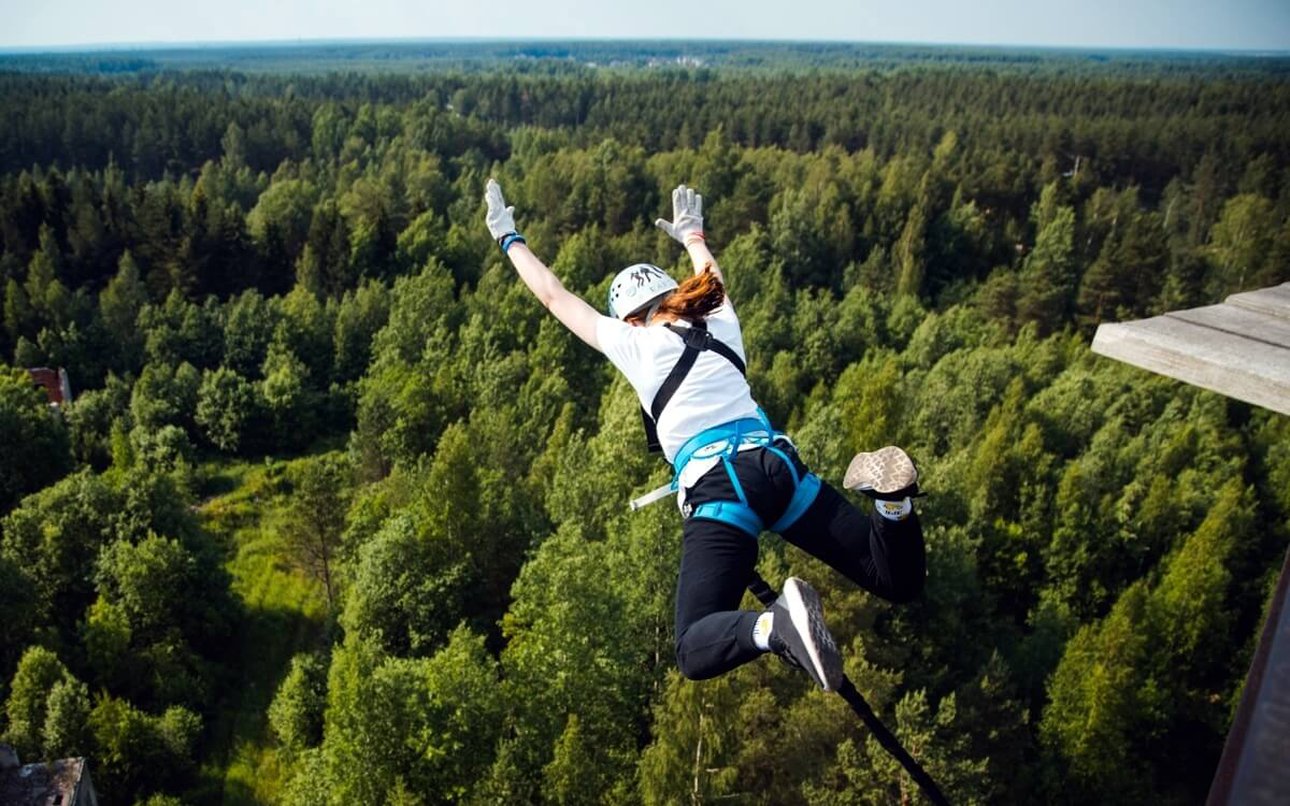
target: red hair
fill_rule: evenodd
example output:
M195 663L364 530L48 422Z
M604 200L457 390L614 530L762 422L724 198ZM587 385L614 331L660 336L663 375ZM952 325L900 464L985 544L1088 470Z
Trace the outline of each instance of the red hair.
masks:
M723 304L725 297L725 290L720 278L706 265L702 272L692 275L681 282L676 290L668 294L658 306L655 315L664 314L689 320L704 318ZM648 312L648 307L628 319L643 319Z

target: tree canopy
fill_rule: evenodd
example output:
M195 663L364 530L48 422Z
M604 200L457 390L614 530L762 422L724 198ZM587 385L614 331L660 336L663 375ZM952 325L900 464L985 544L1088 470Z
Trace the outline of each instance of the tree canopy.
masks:
M528 242L574 291L599 306L616 269L644 259L683 274L682 255L653 225L679 181L704 193L707 230L741 321L753 394L821 476L836 481L854 452L899 443L916 458L929 496L919 501L930 553L927 592L913 604L890 607L768 534L758 569L771 582L802 574L820 589L850 677L955 802L1197 802L1207 790L1290 530L1290 426L1284 418L1092 356L1087 344L1097 323L1215 302L1231 292L1290 280L1290 89L1285 58L777 44L553 43L366 47L0 56L0 718L0 734L27 758L83 753L112 802L453 803L905 803L921 796L840 702L776 662L751 663L715 681L687 682L674 670L671 610L681 522L666 503L632 514L625 502L668 479L668 468L642 451L634 392L530 297L486 233L480 196L489 175L501 181ZM65 367L76 399L53 412L23 368Z

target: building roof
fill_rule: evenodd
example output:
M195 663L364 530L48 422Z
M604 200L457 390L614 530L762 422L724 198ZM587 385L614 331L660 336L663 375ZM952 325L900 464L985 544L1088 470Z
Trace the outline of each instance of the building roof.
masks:
M39 762L0 770L0 803L18 806L73 806L82 777L86 774L86 760L82 758L71 758L50 762Z
M1290 282L1278 286L1230 295L1222 304L1170 312L1153 318L1099 326L1091 347L1094 352L1284 414L1290 414Z

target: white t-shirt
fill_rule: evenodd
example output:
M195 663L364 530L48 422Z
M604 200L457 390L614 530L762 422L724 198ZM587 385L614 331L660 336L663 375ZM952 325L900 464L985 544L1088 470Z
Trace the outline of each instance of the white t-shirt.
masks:
M742 374L729 360L712 349L700 352L693 366L664 409L657 425L658 437L664 454L670 464L686 441L704 430L730 421L757 416L758 407ZM647 412L663 382L682 355L684 343L680 335L660 325L637 327L603 315L597 322L597 338L601 350L626 377ZM730 301L726 302L706 318L708 329L714 338L726 344L742 359L746 360L740 325Z

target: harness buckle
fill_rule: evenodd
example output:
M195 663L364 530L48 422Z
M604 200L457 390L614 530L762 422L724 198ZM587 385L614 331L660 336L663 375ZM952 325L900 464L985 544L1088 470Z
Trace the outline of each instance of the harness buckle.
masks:
M686 328L683 338L685 345L701 351L710 350L713 337L710 331L694 327Z

